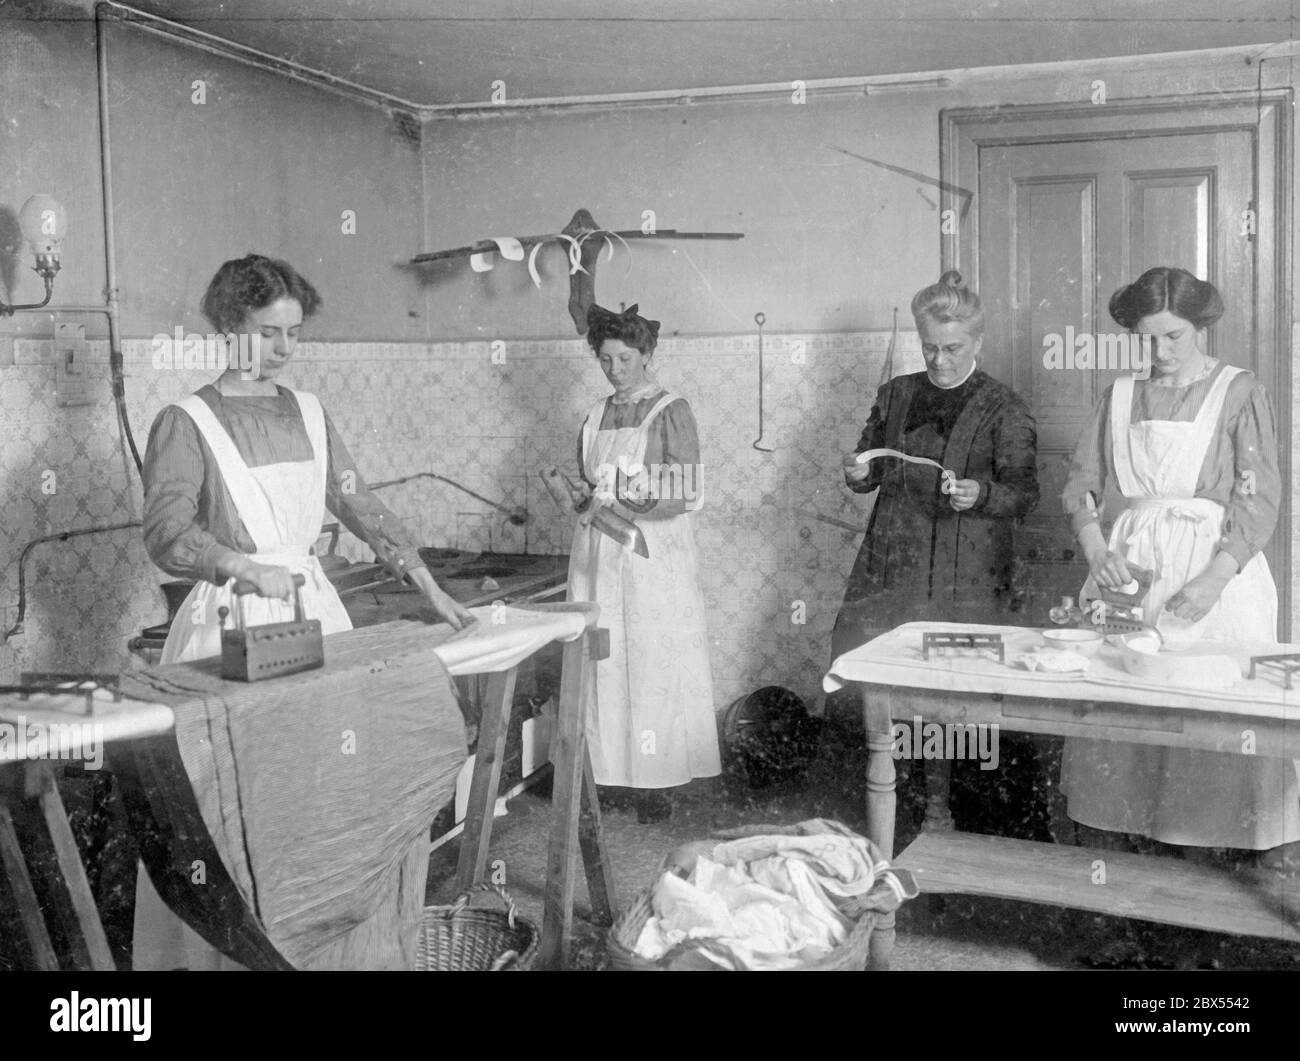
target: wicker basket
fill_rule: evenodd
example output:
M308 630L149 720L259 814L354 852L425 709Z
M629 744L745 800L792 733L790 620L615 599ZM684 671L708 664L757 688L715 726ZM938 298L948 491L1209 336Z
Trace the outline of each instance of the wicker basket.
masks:
M530 968L538 947L540 933L533 923L517 914L514 903L502 889L486 884L480 884L460 896L451 906L426 907L421 921L416 966L417 971L524 971ZM480 894L493 895L498 901L493 908L470 907L471 899Z
M642 890L615 921L607 936L607 954L611 968L624 971L667 971L671 968L719 969L703 953L718 949L711 941L704 939L691 941L674 949L660 959L652 960L639 956L633 949L652 912L653 886ZM862 971L867 965L870 939L878 916L876 910L866 909L866 897L841 905L841 912L855 921L845 941L824 957L798 965L791 971ZM749 826L720 832L714 840L697 842L678 848L708 856L721 842L759 835L792 835L798 832L798 826ZM665 858L656 876L677 868L670 858Z

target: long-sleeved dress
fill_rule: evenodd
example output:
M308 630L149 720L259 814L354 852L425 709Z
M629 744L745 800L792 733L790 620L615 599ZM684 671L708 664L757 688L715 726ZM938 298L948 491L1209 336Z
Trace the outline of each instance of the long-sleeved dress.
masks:
M688 402L651 381L626 401L603 399L590 410L578 443L581 473L595 491L593 503L599 505L624 492L622 470L631 487L648 477L635 475L638 468L661 472L658 497L686 500L686 513L637 521L648 545L649 559L643 558L581 521L575 531L568 580L569 599L600 603L602 626L610 629L611 655L596 666L595 694L586 732L596 783L652 790L673 787L721 772L704 601L698 584L696 547L691 522L702 501L698 431Z
M428 827L451 782L430 775L423 742L445 740L461 724L449 689L430 689L421 704L390 703L380 719L358 705L277 705L278 720L240 714L217 699L177 719L176 741L208 830L275 946L299 968L410 968L427 866ZM202 658L220 653L219 606L235 607L228 580L216 572L222 560L238 553L303 574L302 605L307 618L320 619L325 635L350 628L348 617L311 551L327 506L397 574L422 565L396 517L365 487L342 440L314 396L280 387L274 396L225 395L211 384L157 415L144 463L146 548L159 567L174 576L199 580L172 624L162 663ZM135 968L238 968L169 910L143 871L138 878L135 945ZM316 736L369 725L412 751L379 750L380 737L353 760L341 759L336 737L315 748ZM289 747L298 799L322 784L321 805L342 798L345 809L315 820L315 804L299 814L276 793ZM292 618L289 604L250 595L239 602L250 626ZM282 846L301 859L322 847L318 873L286 880ZM387 787L386 776L397 784L381 807L367 799ZM214 721L223 739L210 738Z
M233 553L252 554L257 547L240 517L211 450L190 417L174 404L160 411L151 430L143 474L147 492L144 533L146 547L155 563L173 577L218 582L216 564ZM324 487L326 508L375 551L377 560L398 574L423 565L416 547L398 519L364 483L347 447L327 414L323 413L329 453ZM313 452L302 417L293 396L284 387L274 396L226 396L209 384L196 392L230 436L243 459L253 468L280 462L312 460Z
M858 493L880 490L850 578L832 637L832 659L901 623L923 620L1011 623L1020 602L1013 574L1013 525L1037 505L1036 428L1026 404L1010 389L977 368L963 384L947 389L935 386L925 372L896 377L881 386L856 451L886 447L935 460L960 478L979 481L980 495L969 511L955 512L940 489L939 470L884 457L870 463L871 476L850 487Z
M1063 495L1063 505L1076 533L1099 518L1096 510L1108 487L1118 487L1124 501L1111 532L1110 548L1156 575L1143 609L1171 640L1276 640L1277 594L1262 553L1275 528L1282 486L1277 462L1274 417L1267 392L1251 373L1220 363L1204 378L1180 387L1123 379L1104 394L1078 444ZM1095 828L1139 834L1177 845L1264 849L1300 839L1300 810L1295 766L1287 760L1069 738L1062 763L1062 785L1071 818ZM1163 603L1206 567L1219 550L1231 555L1239 569L1208 616L1193 625L1162 612ZM1082 595L1092 596L1090 579Z

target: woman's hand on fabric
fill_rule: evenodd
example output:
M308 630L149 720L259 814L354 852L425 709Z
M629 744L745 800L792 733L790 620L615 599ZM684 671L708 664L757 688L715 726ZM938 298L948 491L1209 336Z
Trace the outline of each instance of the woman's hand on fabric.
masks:
M407 576L415 587L423 593L437 614L456 630L461 630L477 622L477 618L467 609L448 595L438 584L427 568L420 567L408 571Z
M1101 588L1116 591L1128 586L1134 580L1123 557L1108 549L1098 549L1088 556L1089 569L1094 580Z
M968 479L952 480L951 486L947 490L950 505L955 511L960 512L968 510L978 501L981 489L980 483L976 480Z
M1179 618L1194 623L1204 618L1219 600L1226 585L1226 580L1215 574L1203 572L1185 585L1166 602L1164 610Z
M274 599L291 599L294 594L294 573L287 567L261 564L250 560L245 564L241 564L234 573L237 581L252 583L258 596Z

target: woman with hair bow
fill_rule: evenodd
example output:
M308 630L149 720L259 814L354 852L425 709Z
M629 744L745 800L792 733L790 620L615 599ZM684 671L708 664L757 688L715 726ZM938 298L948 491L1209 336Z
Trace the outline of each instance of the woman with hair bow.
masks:
M599 603L601 625L610 631L610 657L597 665L593 704L587 720L587 738L596 784L635 789L638 820L644 824L671 816L670 789L721 772L704 606L699 584L691 513L700 508L700 452L696 422L686 399L665 389L649 372L660 323L640 317L636 304L618 314L594 305L589 309L587 339L614 391L591 407L582 429L579 446L581 512L597 505L638 524L650 554L645 558L581 520L574 534L568 580L568 599Z

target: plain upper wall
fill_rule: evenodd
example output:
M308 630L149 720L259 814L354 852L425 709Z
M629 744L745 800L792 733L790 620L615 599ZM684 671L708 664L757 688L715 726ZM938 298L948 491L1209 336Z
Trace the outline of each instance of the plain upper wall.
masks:
M419 289L403 266L421 245L421 156L419 144L403 136L383 110L117 23L107 26L112 167L121 323L124 335L145 337L176 328L208 332L197 305L220 262L253 251L284 257L308 276L324 297L324 310L310 325L311 337L322 339L420 339L426 334ZM66 205L70 224L53 303L103 305L105 284L94 25L91 21L0 22L0 145L6 165L0 171L0 209L18 210L31 193L47 190ZM14 299L37 301L41 292L25 245L16 258ZM0 323L0 331L50 336L49 316L29 314ZM343 211L356 211L357 235L343 235ZM104 318L85 316L89 335L105 334ZM206 103L191 102L195 80L207 82Z
M671 335L753 332L755 312L765 313L767 331L856 331L890 327L895 305L903 328L912 327L908 307L913 292L938 278L940 261L939 194L931 184L848 157L834 147L935 178L939 175L939 123L941 109L1006 104L1089 103L1095 79L1104 79L1109 101L1256 89L1260 69L1242 59L1203 58L1171 64L1161 59L955 73L946 88L891 88L870 96L808 97L807 103L734 101L654 106L611 106L592 110L431 120L425 132L426 250L434 251L496 236L517 236L559 231L578 207L587 207L601 225L616 229L638 229L644 210L654 210L659 228L745 232L741 242L644 242L622 249L597 267L597 300L612 308L635 301ZM553 246L542 251L543 287L535 289L523 263L500 261L490 273L474 274L465 260L423 268L431 337L450 339L518 338L574 334L567 312L567 260ZM1263 87L1296 86L1296 59L1266 61Z
M906 328L910 294L938 277L939 199L933 186L840 154L833 147L937 177L939 112L945 107L1088 101L1094 79L1105 78L1110 100L1254 89L1260 69L1236 56L1179 61L1156 58L953 73L948 88L891 88L869 96L809 97L807 103L741 101L430 120L423 125L423 147L403 136L377 108L117 23L107 27L117 252L123 335L145 337L175 328L208 329L196 306L219 262L255 249L288 257L319 287L326 302L309 335L322 340L556 337L575 334L567 312L567 260L554 246L540 256L544 287L534 289L523 263L502 262L490 273L474 274L466 261L410 268L410 256L494 236L558 231L580 205L612 228L638 228L644 210L654 210L659 228L744 231L741 242L641 242L598 266L597 295L606 304L637 301L672 334L751 333L756 312L766 314L766 331L852 331L889 327L895 305ZM15 209L34 191L50 191L67 204L71 225L54 305L102 304L105 287L93 21L0 22L0 209ZM2 278L14 299L38 298L41 289L23 247ZM51 335L48 314L29 314L0 321L0 334ZM1297 84L1296 59L1266 61L1264 87ZM341 234L342 211L356 210L358 235ZM192 82L208 81L208 103L191 103ZM103 318L85 316L90 335L103 335Z

